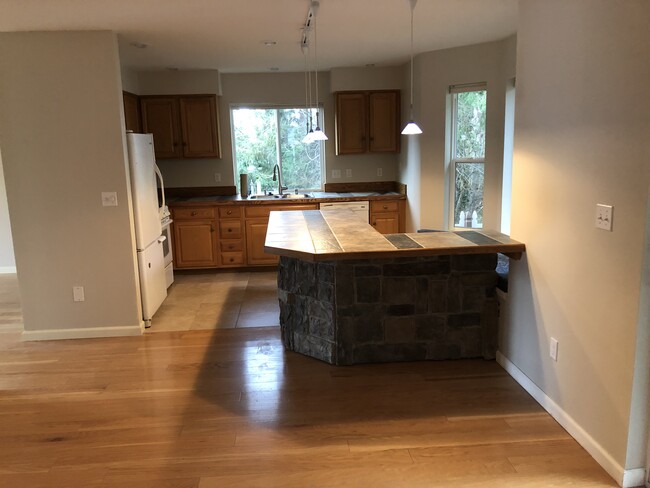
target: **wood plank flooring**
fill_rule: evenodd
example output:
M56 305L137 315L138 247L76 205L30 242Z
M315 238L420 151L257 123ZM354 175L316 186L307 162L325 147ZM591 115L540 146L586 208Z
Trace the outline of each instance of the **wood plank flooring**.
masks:
M136 487L141 488L306 487L612 487L617 486L594 460L493 361L459 361L381 364L338 368L283 350L277 327L253 328L219 328L151 333L138 337L22 343L16 323L17 293L7 279L0 276L0 413L0 487Z

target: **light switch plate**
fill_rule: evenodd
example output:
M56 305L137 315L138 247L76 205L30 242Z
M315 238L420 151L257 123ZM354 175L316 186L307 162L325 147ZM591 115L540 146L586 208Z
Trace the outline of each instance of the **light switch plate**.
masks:
M381 168L377 168L377 176L379 177L383 176L383 169Z
M84 287L80 286L73 286L73 300L76 302L81 302L85 301Z
M596 213L596 217L595 226L600 229L608 231L612 231L613 219L613 206L601 204L597 204Z
M341 171L339 170L332 170L332 178L341 178Z
M346 177L352 177L352 169L346 169Z
M557 361L558 357L558 348L559 344L557 339L551 337L550 340L549 354L551 358L555 361Z
M102 201L102 205L106 207L107 206L118 206L117 196L117 192L102 192L101 195Z

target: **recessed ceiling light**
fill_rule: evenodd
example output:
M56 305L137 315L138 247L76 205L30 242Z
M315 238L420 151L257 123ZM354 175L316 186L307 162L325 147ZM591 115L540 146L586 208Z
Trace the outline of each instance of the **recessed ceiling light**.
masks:
M368 68L376 67L376 64L374 63L368 63L370 64L366 64L365 67Z
M131 42L130 45L136 48L140 49L144 49L148 47L148 45L144 43L140 42Z
M267 47L271 47L277 45L277 42L275 41L270 40L268 41L263 41L263 44Z
M279 71L279 68L277 67L270 67L270 69L269 67L270 71Z

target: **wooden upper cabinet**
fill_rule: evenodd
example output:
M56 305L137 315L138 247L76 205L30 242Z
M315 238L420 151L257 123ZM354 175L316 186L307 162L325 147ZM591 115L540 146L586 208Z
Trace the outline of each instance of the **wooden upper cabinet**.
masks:
M139 97L136 95L129 92L123 92L123 100L125 119L125 126L127 131L132 131L136 133L142 132L140 112Z
M400 151L400 138L399 134L400 116L400 92L396 90L378 91L342 92L336 93L336 155L371 153L395 153Z
M367 120L366 101L366 97L364 93L340 93L336 95L336 138L337 154L358 154L366 152L366 124Z
M183 137L183 156L187 158L199 158L208 157L221 158L218 115L216 100L216 96L197 96L195 97L183 97L179 98L180 106L181 126Z
M155 153L158 159L182 158L221 158L221 152L219 134L219 124L216 95L179 95L177 96L144 96L140 98L143 128L143 132L153 133Z
M400 148L399 124L400 120L400 113L399 92L394 91L390 92L372 92L368 94L369 106L369 152L384 152L388 153L399 152Z
M178 100L174 97L148 97L141 97L141 109L143 128L144 132L153 134L153 139L156 158L162 159L169 158L180 158L182 155L182 149L180 133L179 107Z

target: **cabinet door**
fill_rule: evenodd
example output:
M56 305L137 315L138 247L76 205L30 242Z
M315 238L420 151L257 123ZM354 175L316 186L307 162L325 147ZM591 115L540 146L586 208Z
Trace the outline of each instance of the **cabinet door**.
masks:
M209 267L213 267L218 265L217 241L214 221L206 221L198 220L196 221L176 221L173 223L175 244L174 249L174 264L175 268Z
M258 219L246 219L246 235L247 257L247 264L252 265L276 264L279 260L278 256L265 253L264 248L268 223L268 218L262 218Z
M400 148L399 123L400 115L399 92L395 91L387 92L370 92L369 97L369 152L384 153L399 152Z
M125 126L127 131L130 130L136 133L142 133L139 100L137 95L127 92L123 92L123 100L125 119Z
M144 132L153 134L155 154L157 158L163 159L168 158L180 158L182 154L182 147L180 143L179 111L177 98L172 97L142 97L140 101L141 105L142 123Z
M371 217L371 225L379 232L383 234L393 234L399 232L399 216L397 212L392 212L390 213L383 213L373 214Z
M218 114L216 100L216 96L180 97L180 112L182 132L182 153L185 158L221 158L219 134Z
M358 154L366 152L367 148L366 132L366 120L367 116L366 107L366 97L364 93L361 92L357 93L336 93L336 151L337 155L354 154Z

